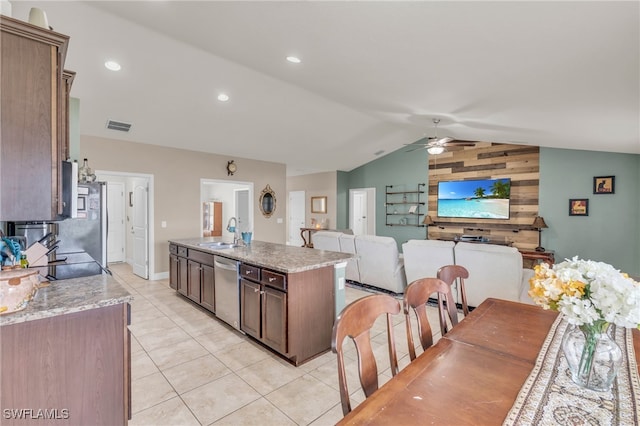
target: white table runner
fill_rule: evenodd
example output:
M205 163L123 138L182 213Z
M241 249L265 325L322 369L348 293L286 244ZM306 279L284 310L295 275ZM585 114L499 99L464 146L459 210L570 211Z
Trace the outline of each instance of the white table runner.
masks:
M631 330L611 325L611 331L623 354L623 363L610 391L598 392L582 388L574 383L561 347L562 340L569 324L562 314L553 324L545 341L532 371L523 386L503 425L507 426L518 425L526 426L535 425L590 425L618 425L623 426L640 424L640 383Z

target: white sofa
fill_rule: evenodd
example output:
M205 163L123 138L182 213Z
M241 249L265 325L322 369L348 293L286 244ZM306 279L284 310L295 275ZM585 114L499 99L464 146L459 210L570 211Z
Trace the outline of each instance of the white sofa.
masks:
M358 255L348 260L346 271L346 279L351 281L360 282L361 280L360 275L360 271ZM357 254L355 244L355 236L351 234L342 233L339 238L340 247L340 251L344 253Z
M410 240L402 245L403 249L405 270L408 283L422 277L436 277L439 268L446 265L455 264L465 267L469 272L469 278L465 280L465 289L469 306L477 306L487 298L491 297L527 303L534 303L527 294L529 287L529 280L534 274L533 270L523 268L522 257L517 248L497 245L472 243L431 240ZM453 290L456 302L460 302L460 297L457 288Z
M351 234L347 234L336 231L318 231L313 234L313 247L316 249L332 251L356 254L354 236ZM352 281L360 282L360 278L357 255L347 261L346 274L346 279Z
M465 279L465 289L469 306L478 306L481 302L490 297L528 303L534 303L527 294L529 287L529 279L533 277L534 271L530 269L524 269L521 253L514 247L496 245L459 242L454 247L455 264L463 266L469 271L469 278Z
M362 236L355 236L333 231L319 231L313 234L314 249L327 250L355 254L356 256L348 261L346 275L348 280L387 290L396 293L403 293L407 285L402 256L399 254L397 244L393 238L387 237L366 235Z

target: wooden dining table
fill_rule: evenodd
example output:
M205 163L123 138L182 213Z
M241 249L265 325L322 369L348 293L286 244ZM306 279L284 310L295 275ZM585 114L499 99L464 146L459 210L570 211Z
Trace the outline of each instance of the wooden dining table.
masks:
M372 425L429 425L501 425L513 405L520 390L530 373L548 333L558 314L536 306L496 299L487 299L433 346L428 349L340 421L339 425L367 424ZM633 336L636 359L640 359L640 332L636 329Z

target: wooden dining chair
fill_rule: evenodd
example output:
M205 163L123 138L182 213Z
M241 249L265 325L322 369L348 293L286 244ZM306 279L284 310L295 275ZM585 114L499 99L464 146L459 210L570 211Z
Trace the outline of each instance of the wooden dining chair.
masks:
M351 410L344 363L343 344L344 339L348 336L352 338L355 344L358 360L358 370L361 386L367 398L378 389L378 371L370 340L370 331L376 319L386 313L388 348L392 376L396 375L398 371L398 364L393 331L392 316L400 312L400 302L388 295L378 294L364 297L353 302L344 308L334 323L331 346L333 352L337 354L339 386L342 409L344 415L348 414Z
M408 348L411 361L416 358L415 346L413 338L410 313L413 309L417 318L418 334L423 351L433 345L433 341L432 330L427 316L426 305L430 297L434 293L438 293L438 298L439 316L441 324L444 319L445 313L445 309L443 303L445 299L449 302L449 286L443 281L437 278L421 278L410 283L406 288L403 301L403 310L405 318Z
M464 316L468 315L469 311L466 294L464 280L469 277L469 273L467 269L459 265L447 265L440 268L437 272L437 277L449 285L449 295L452 302L450 305L448 302L446 307L451 324L452 327L458 324L458 317L457 308L451 290L456 280L458 280L462 307ZM441 321L441 329L443 336L447 331L447 324L445 320L444 324Z

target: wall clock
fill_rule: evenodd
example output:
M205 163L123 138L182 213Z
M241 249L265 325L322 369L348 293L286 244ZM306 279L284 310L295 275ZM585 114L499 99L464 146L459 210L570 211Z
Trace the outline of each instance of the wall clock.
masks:
M228 160L227 169L228 175L232 176L237 170L237 166L234 162L234 160L230 160L229 162Z

